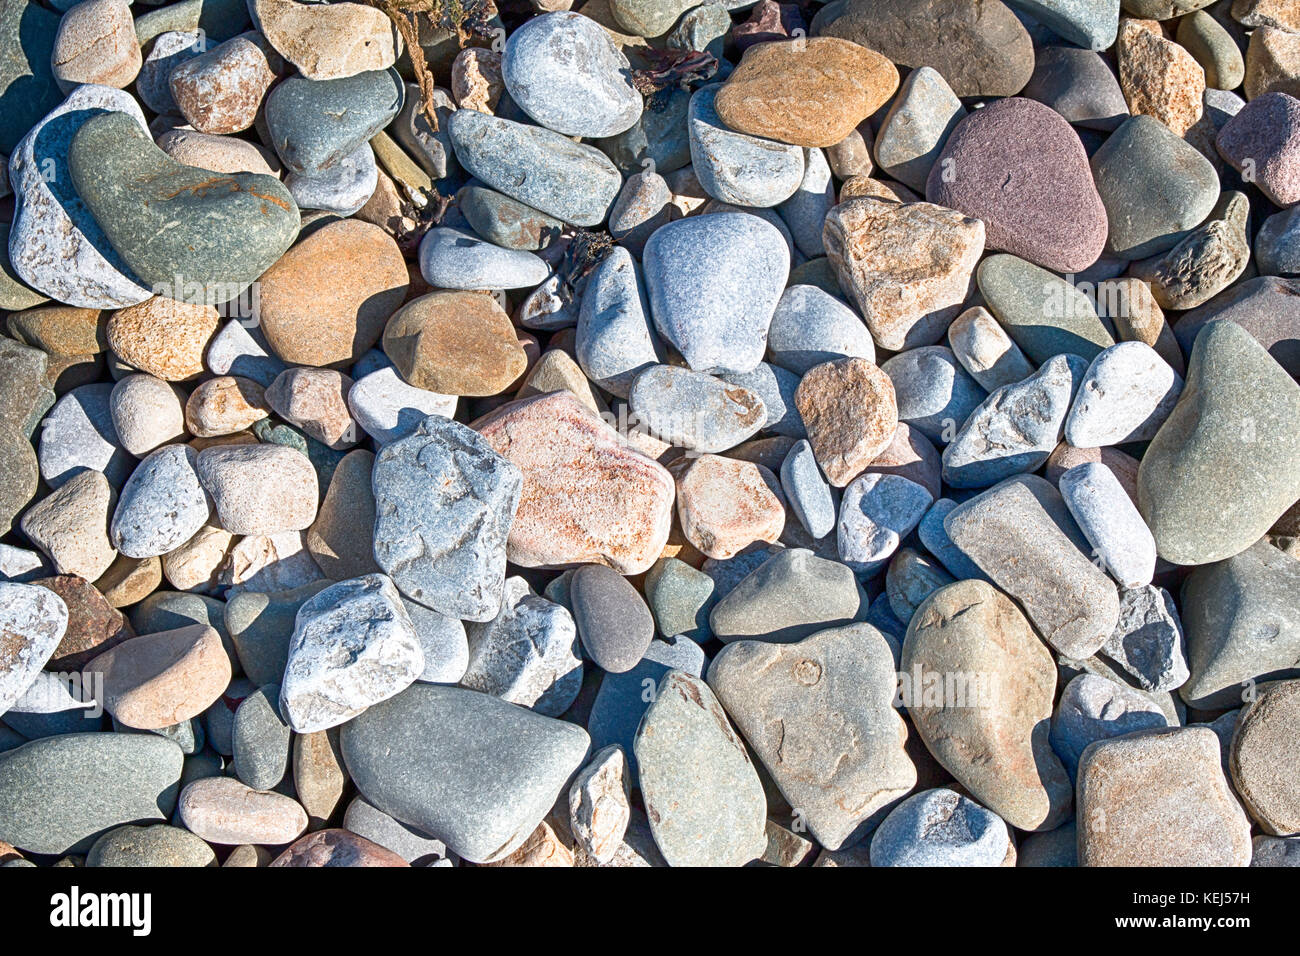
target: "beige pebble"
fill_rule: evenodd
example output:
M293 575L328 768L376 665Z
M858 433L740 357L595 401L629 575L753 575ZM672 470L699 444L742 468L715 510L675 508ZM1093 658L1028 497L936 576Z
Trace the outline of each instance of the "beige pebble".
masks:
M162 133L156 140L157 145L174 160L180 163L226 174L233 174L242 172L280 176L281 164L273 152L257 144L231 136L224 136L200 132L192 129L175 128Z
M1098 314L1104 319L1108 318L1114 323L1119 341L1140 341L1150 346L1181 376L1185 374L1185 360L1172 329L1148 284L1137 277L1123 277L1104 281L1097 284L1096 301Z
M105 709L125 726L147 730L166 728L199 715L221 696L231 679L231 663L215 628L200 623L176 629L131 638L91 660L83 670Z
M143 457L153 450L185 436L184 394L173 385L145 372L125 376L117 382L110 395L110 411L119 444L134 456Z
M1243 87L1246 100L1252 100L1269 92L1281 92L1300 97L1300 34L1268 26L1257 28L1251 35L1245 59L1246 71Z
M493 396L512 386L527 369L527 355L508 316L492 296L477 292L445 291L422 296L406 304L390 320L383 334L383 347L405 381L412 386L447 395L470 396Z
M58 573L75 575L94 582L109 569L117 555L108 535L109 521L116 503L116 493L102 473L88 470L79 473L29 509L19 524L24 534L49 557Z
M498 867L573 867L574 860L571 848L564 843L549 824L543 820L517 850L500 860L483 865Z
M290 843L305 831L308 822L306 813L298 802L279 793L253 790L233 777L209 777L192 782L181 792L178 804L178 814L184 826L208 842L225 845L247 844L276 846Z
M294 735L292 762L292 769L295 791L309 816L311 829L320 829L334 814L341 803L349 779L342 758L337 727L324 731Z
M1157 21L1124 18L1121 22L1116 47L1121 88L1132 115L1149 115L1163 123L1179 136L1183 136L1201 119L1206 85L1204 71L1189 52L1178 44L1165 38Z
M380 571L373 554L375 506L371 480L375 457L369 450L356 449L344 456L336 466L316 519L306 536L308 550L326 577L336 580L344 580Z
M318 499L318 486L316 473L307 457L292 448L271 444L214 446L199 453L195 467L201 482L213 499L220 526L235 535L265 535L285 531L303 531L315 521Z
M346 829L323 829L299 838L271 863L272 867L409 867L409 863L396 853Z
M265 399L263 388L252 380L235 376L222 376L205 381L191 393L185 408L185 419L188 430L197 437L207 438L236 434L270 415L270 408Z
M265 398L272 409L288 422L301 428L306 434L334 450L344 450L356 444L361 433L349 411L346 399L353 382L348 376L330 369L310 368L290 368L281 373L266 391Z
M1300 736L1300 680L1287 680L1261 686L1254 700L1247 703L1238 716L1231 747L1229 762L1233 781L1249 813L1268 834L1279 836L1300 836L1300 770L1297 766L1296 749Z
M688 541L706 556L721 560L729 559L754 542L775 543L779 538L785 523L785 509L772 488L780 487L776 477L764 466L706 453L686 465L677 480L677 509L681 527Z
M317 81L350 77L362 72L386 69L393 66L402 47L400 35L392 21L382 10L362 3L342 2L326 4L285 0L252 0L249 7L255 21L276 50L308 79Z
M170 382L177 382L196 377L204 371L203 356L208 343L216 331L220 320L216 309L210 306L185 303L155 295L142 303L117 311L110 316L107 327L108 345L121 360L134 368Z
M219 572L233 543L233 534L219 527L206 523L191 539L162 557L161 561L163 573L172 587L179 591L192 591L198 593L210 593L220 585Z
M520 399L560 390L568 391L577 397L588 409L598 414L607 409L597 397L589 381L576 361L567 353L558 349L551 349L542 354L526 376L516 395Z
M132 558L119 554L110 567L94 584L112 608L122 608L132 605L142 600L157 589L162 580L161 562L157 556L145 558Z
M805 424L816 460L833 486L845 487L890 445L899 422L893 385L888 376L875 365L862 358L846 358L825 363L808 370L796 390L795 404Z
M224 862L222 867L245 868L265 867L269 865L272 859L271 853L264 847L243 844L234 848Z
M80 84L94 84L123 90L134 81L141 68L143 60L128 0L85 0L68 9L61 19L54 41L51 63L54 76L65 93Z
M451 91L459 107L493 114L505 89L501 70L502 54L479 47L468 47L460 52L453 62L451 70Z

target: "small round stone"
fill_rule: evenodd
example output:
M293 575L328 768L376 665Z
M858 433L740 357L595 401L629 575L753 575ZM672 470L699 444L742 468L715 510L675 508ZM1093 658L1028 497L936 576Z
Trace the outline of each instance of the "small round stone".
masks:
M217 776L193 781L182 790L177 808L180 819L188 829L209 843L224 845L255 844L273 846L288 844L304 832L309 822L301 804L279 793L255 791L234 778Z
M570 583L570 598L574 619L585 650L599 667L609 673L621 673L629 670L640 661L654 636L655 626L649 610L637 590L621 575L602 565L587 565L577 570Z

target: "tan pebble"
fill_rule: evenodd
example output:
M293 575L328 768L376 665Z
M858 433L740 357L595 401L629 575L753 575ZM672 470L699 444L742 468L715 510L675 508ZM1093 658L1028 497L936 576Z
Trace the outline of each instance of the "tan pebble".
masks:
M459 107L489 114L493 113L505 89L501 70L502 54L479 47L468 47L460 52L453 61L450 80L452 93Z
M1234 0L1231 9L1232 18L1245 27L1253 28L1269 26L1300 33L1300 4L1293 0Z
M283 68L280 57L260 33L253 31L229 39L204 53L179 65L171 71L169 82L173 98L182 114L196 131L214 134L229 134L246 130L252 126L265 96Z
M69 356L88 356L104 352L108 347L106 329L109 313L101 310L84 309L61 305L48 305L11 313L8 317L7 324L10 335L21 342L54 355Z
M203 356L208 343L216 331L220 320L216 309L211 306L190 304L158 296L116 312L109 317L106 333L109 346L118 357L134 368L170 382L177 382L196 377L204 371Z
M351 219L327 223L297 243L259 279L259 312L261 327L273 352L285 362L297 365L328 366L354 363L379 340L385 324L406 298L409 282L406 264L394 239L378 226Z
M299 838L269 865L273 867L409 867L409 863L396 853L346 829L323 829Z
M128 0L84 0L67 9L61 20L55 37L51 60L53 74L65 93L80 84L95 84L123 90L134 81L141 68L143 60Z
M267 867L272 859L271 853L263 847L244 844L234 848L223 863L222 867L244 868Z
M1222 772L1219 738L1209 727L1192 726L1143 732L1102 740L1089 745L1081 756L1077 784L1077 816L1080 866L1249 866L1252 853L1250 824Z
M590 383L575 360L567 353L558 349L550 349L541 355L522 383L515 397L522 399L559 390L567 390L576 396L584 405L597 414L607 409L594 392Z
M527 368L527 356L507 315L492 296L475 292L445 291L423 296L406 304L393 316L383 334L383 347L405 381L413 386L446 395L487 396L498 394L515 383Z
M353 217L357 219L380 227L389 235L395 238L406 235L416 228L416 221L408 213L415 208L410 206L394 181L386 172L380 169L377 175L377 185L369 200Z
M350 77L362 72L388 69L393 66L402 47L400 35L393 23L382 10L362 3L344 2L325 4L284 0L252 0L249 7L255 21L278 53L295 66L304 77L317 81Z
M901 203L920 202L922 198L900 183L882 180L862 175L857 175L849 178L842 184L839 195L839 202L844 203L857 198L871 198Z
M251 590L263 592L276 592L295 589L321 579L323 575L307 550L305 536L301 531L285 530L269 534L244 536L230 549L219 575L219 584L232 586L236 590Z
M219 572L233 543L233 535L222 528L206 523L191 539L162 557L161 562L163 573L172 587L179 591L206 593L213 591L219 586Z
M375 455L367 449L356 449L344 456L336 466L316 519L306 535L307 548L326 577L336 580L344 580L380 571L373 556L375 505L371 484Z
M1204 70L1186 49L1163 36L1158 22L1125 18L1121 21L1116 47L1121 88L1132 115L1149 115L1159 120L1179 136L1183 135L1201 119L1206 85Z
M878 199L862 198L839 204L827 216L824 229L825 247L842 288L851 295L877 345L894 351L938 343L974 288L973 273L986 244L983 222L930 203L899 204Z
M161 562L157 556L140 559L119 555L108 570L95 583L95 588L100 591L108 604L114 608L126 607L139 602L157 589L162 580Z
M1281 92L1300 97L1300 33L1265 26L1255 30L1251 36L1245 59L1246 70L1243 88L1247 100L1252 100L1269 92Z
M196 624L177 629L136 637L122 643L91 660L83 671L104 707L120 722L129 727L147 730L166 728L199 715L221 696L231 679L231 663L215 628Z
M780 485L770 470L751 462L744 462L707 453L687 463L677 479L678 515L684 535L701 553L718 560L729 559L754 542L774 543L778 540L785 523L785 508L772 489Z
M837 143L826 149L826 158L835 177L843 181L855 177L870 177L874 168L872 158L874 140L869 122L863 122L847 134Z
M349 412L346 399L353 382L351 378L335 370L315 368L291 368L282 372L265 392L266 403L286 421L301 428L306 434L334 450L343 450L356 444L361 432Z
M233 777L211 777L194 781L185 787L178 802L178 813L184 825L207 842L226 845L251 844L277 846L290 843L305 831L308 820L302 806L292 799L279 793L253 790Z
M199 453L195 467L201 482L213 499L220 526L235 535L265 535L285 531L303 531L315 520L318 500L318 482L315 470L306 456L291 448L272 444L215 446Z
M198 452L206 448L229 445L258 444L258 439L249 431L245 430L228 435L216 436L201 438L193 438L187 444Z
M48 556L59 574L74 574L89 581L95 581L108 570L118 554L108 538L108 525L118 496L101 472L83 470L28 510L21 520L21 531Z
M562 842L550 825L543 821L517 850L501 860L483 865L498 867L572 867L574 863L572 850Z
M1300 836L1300 770L1296 764L1296 743L1300 738L1300 680L1288 680L1264 685L1254 700L1247 703L1238 716L1231 747L1229 763L1234 784L1250 814L1268 834L1279 836Z
M1115 326L1120 341L1140 341L1152 347L1180 376L1185 374L1185 360L1173 331L1147 283L1135 277L1122 277L1117 279L1101 281L1097 286L1096 302L1098 313L1103 319L1109 318Z
M157 138L156 144L174 160L185 165L194 166L220 173L231 174L244 172L280 176L281 164L273 152L249 141L230 136L224 136L177 128L166 131Z
M197 437L204 438L234 434L269 416L270 408L265 399L263 388L252 380L234 376L223 376L208 380L195 389L186 403L185 418L188 430Z
M184 405L185 395L175 386L147 373L136 373L124 377L114 386L110 396L110 411L119 444L134 456L141 458L160 446L182 439L186 434Z
M796 389L795 402L806 427L815 458L832 485L844 488L891 444L898 422L897 406L892 381L878 367L862 358L848 358L821 364L808 371Z
M341 803L348 779L339 744L338 727L323 731L294 735L292 768L295 791L309 816L311 829L319 829L332 817Z
M498 453L520 468L524 479L523 495L508 538L508 560L525 567L602 563L625 575L646 571L661 553L668 538L673 514L674 480L662 466L628 447L614 430L567 391L560 391L508 404L473 424Z
M806 147L826 147L841 142L857 125L886 103L898 87L899 76L894 64L879 53L845 39L826 36L756 44L748 48L717 94L714 107L724 124L737 131Z

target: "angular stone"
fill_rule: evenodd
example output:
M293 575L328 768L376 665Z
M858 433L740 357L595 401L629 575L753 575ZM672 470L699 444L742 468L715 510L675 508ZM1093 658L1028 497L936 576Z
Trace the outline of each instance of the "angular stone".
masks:
M631 818L629 768L621 747L612 744L595 753L588 764L576 775L569 789L568 801L570 826L577 843L598 862L607 863L615 857Z
M817 462L832 485L843 488L889 445L898 423L897 406L893 386L886 374L864 358L846 358L818 365L805 374L796 393L795 402L806 426Z
M28 584L0 581L0 713L7 711L19 700L60 646L69 623L69 610L61 597L54 591Z
M316 472L307 458L296 451L280 445L231 445L210 447L200 451L195 468L200 481L213 500L216 514L222 528L234 534L263 535L284 531L300 531L310 527L316 516L319 497Z
M283 62L261 33L250 32L229 39L174 67L169 76L170 92L178 110L196 131L217 135L237 133L252 127L268 91L283 71Z
M1243 192L1232 191L1223 193L1208 220L1192 232L1167 253L1131 265L1130 271L1133 276L1148 283L1156 300L1162 308L1184 310L1198 307L1229 286L1244 272L1250 258L1249 229L1249 201Z
M1131 115L1152 115L1181 138L1202 118L1206 83L1204 70L1184 47L1164 37L1158 24L1152 21L1126 18L1120 24L1116 46L1119 78Z
M777 494L779 483L769 470L758 464L705 453L687 466L677 476L677 509L679 524L687 540L704 554L712 558L727 559L757 541L774 542L778 540L785 523L785 509Z
M837 551L839 558L863 578L874 575L889 559L904 539L915 527L933 502L933 498L923 486L899 475L867 472L845 487L836 528Z
M1162 588L1148 585L1143 587L1121 590L1119 622L1115 631L1103 646L1102 653L1117 663L1146 690L1172 691L1185 683L1189 676L1183 630L1172 597Z

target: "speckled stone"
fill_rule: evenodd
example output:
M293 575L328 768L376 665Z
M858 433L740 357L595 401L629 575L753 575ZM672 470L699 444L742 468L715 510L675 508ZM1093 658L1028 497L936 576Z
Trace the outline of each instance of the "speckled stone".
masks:
M244 699L235 711L232 738L234 753L234 770L239 779L254 790L271 790L284 778L289 767L291 732L288 724L279 712L279 685L266 685Z
M113 562L117 554L108 535L109 523L116 500L116 493L101 473L94 471L82 471L31 507L23 516L19 526L26 537L49 557L57 573L77 575L91 581L97 580Z
M859 357L873 363L876 359L875 346L870 332L856 313L841 300L814 285L792 284L783 293L774 313L768 335L768 353L773 364L801 376L815 366L841 357Z
M283 71L283 62L277 52L260 33L254 31L231 38L174 67L167 78L174 103L189 125L201 132L219 135L236 133L251 128L267 93Z
M1243 192L1230 191L1222 194L1209 218L1170 251L1130 265L1130 274L1148 284L1157 302L1166 309L1187 310L1201 305L1232 284L1246 269L1251 255L1248 235L1250 214L1248 199Z
M938 788L917 793L898 804L880 824L870 841L870 865L874 867L914 866L918 867L953 866L999 867L1014 850L1006 823L998 816L974 801L950 789Z
M892 383L883 371L863 358L846 358L817 365L804 375L795 396L796 405L804 421L817 462L829 482L836 487L844 487L877 457L891 442L898 423L897 405Z
M127 557L142 558L160 556L177 548L196 534L210 518L212 504L195 471L197 452L185 445L170 445L159 449L144 458L123 487L110 526L110 538L114 547Z
M505 249L465 232L446 227L438 227L428 231L420 242L419 257L421 273L431 286L449 289L501 289L532 288L544 280L551 271L544 261L531 253L515 249Z
M1294 96L1295 92L1271 92L1254 98L1223 126L1216 143L1220 155L1238 171L1250 175L1247 181L1255 183L1267 197L1279 206L1288 207L1300 200L1300 101Z
M291 798L276 792L254 791L233 777L218 776L198 780L188 784L180 794L177 811L181 822L191 831L209 843L224 845L254 844L276 846L290 843L305 831L308 825L307 815L301 805Z
M1153 437L1172 411L1183 389L1183 379L1149 346L1140 342L1122 342L1100 352L1086 371L1065 424L1065 439L1076 447L1090 448L1147 440Z
M383 348L408 385L442 394L478 396L498 394L517 381L527 368L527 357L508 316L492 296L466 291L445 291L431 293L412 300L394 314L384 330ZM535 258L528 253L511 253Z
M883 121L874 140L874 153L884 172L918 192L924 192L928 175L947 139L966 113L961 103L938 71L923 65L908 74Z
M677 511L679 524L687 540L706 556L720 560L730 558L756 541L774 542L779 539L786 517L784 507L778 495L780 483L771 471L758 464L705 453L677 473Z
M1132 115L1151 115L1181 138L1202 118L1206 83L1205 72L1187 49L1164 36L1159 24L1150 20L1123 18L1115 47L1120 83Z
M61 597L51 590L33 585L0 581L0 638L4 639L0 656L0 713L7 711L19 700L60 646L69 622L69 610Z
M305 530L315 520L319 498L316 473L307 457L283 445L230 445L209 447L199 453L196 469L203 486L212 497L217 518L224 529L234 534L256 535Z
M654 435L667 443L702 452L721 452L740 444L763 428L767 415L762 399L754 393L705 374L665 365L657 365L643 371L634 380L628 396L629 406Z

